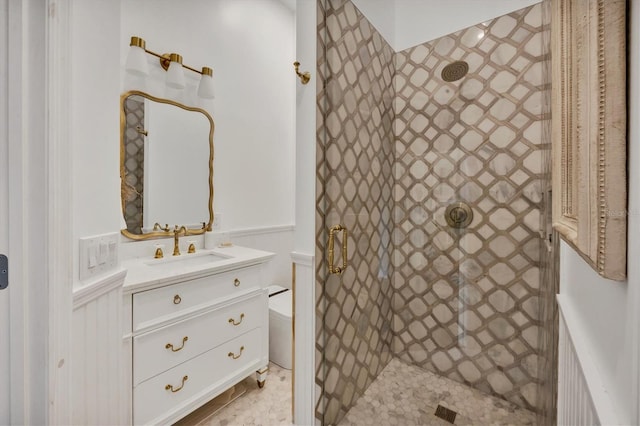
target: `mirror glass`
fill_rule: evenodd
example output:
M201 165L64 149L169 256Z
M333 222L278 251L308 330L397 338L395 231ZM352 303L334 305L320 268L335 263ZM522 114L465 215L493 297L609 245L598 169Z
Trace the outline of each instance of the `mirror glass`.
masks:
M122 207L126 228L121 231L125 236L135 239L142 239L167 236L175 225L187 227L189 235L202 233L206 230L210 230L213 218L213 135L214 125L211 116L204 110L183 105L169 100L157 98L141 92L133 91L123 95L121 101L121 185Z

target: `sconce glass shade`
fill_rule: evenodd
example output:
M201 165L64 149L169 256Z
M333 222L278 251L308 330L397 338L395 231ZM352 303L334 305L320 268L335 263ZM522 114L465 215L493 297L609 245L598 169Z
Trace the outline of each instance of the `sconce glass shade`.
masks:
M213 75L213 69L206 67L202 67L202 74L198 88L197 93L199 97L206 99L212 99L215 97L214 86L212 75Z
M167 71L166 84L170 87L177 89L184 89L186 85L185 80L184 72L182 64L182 58L180 55L172 53L170 56L170 65Z
M146 54L144 48L140 46L132 44L128 53L125 66L126 71L132 74L139 76L147 76L149 72Z

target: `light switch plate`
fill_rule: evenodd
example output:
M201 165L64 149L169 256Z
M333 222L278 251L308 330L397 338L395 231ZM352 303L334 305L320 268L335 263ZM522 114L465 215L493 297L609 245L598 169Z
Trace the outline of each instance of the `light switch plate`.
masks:
M118 264L118 245L119 233L112 233L82 238L79 241L79 274L80 280L86 280L116 268Z

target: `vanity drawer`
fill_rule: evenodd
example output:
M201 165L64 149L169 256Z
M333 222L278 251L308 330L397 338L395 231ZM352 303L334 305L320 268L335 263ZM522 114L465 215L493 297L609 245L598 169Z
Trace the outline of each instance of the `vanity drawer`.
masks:
M240 380L248 374L251 368L258 368L263 360L261 356L261 328L253 330L178 366L140 384L134 388L134 408L133 412L134 424L145 424L162 422L166 417L177 411L182 404L192 403L199 397L215 389L223 390L224 381L235 379Z
M133 322L132 327L134 331L174 318L181 313L211 304L217 299L222 299L242 294L252 289L260 287L259 267L250 267L209 276L133 294Z
M134 385L186 361L221 344L237 337L261 325L268 302L267 292L263 291L259 294L174 324L134 337L133 354L133 371Z

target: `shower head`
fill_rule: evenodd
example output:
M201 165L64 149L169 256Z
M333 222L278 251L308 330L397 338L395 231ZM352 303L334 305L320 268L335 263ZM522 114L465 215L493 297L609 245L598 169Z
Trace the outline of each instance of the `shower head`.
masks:
M447 82L451 82L459 80L463 78L467 73L469 69L468 63L464 61L456 61L449 64L444 67L441 73L442 79Z

